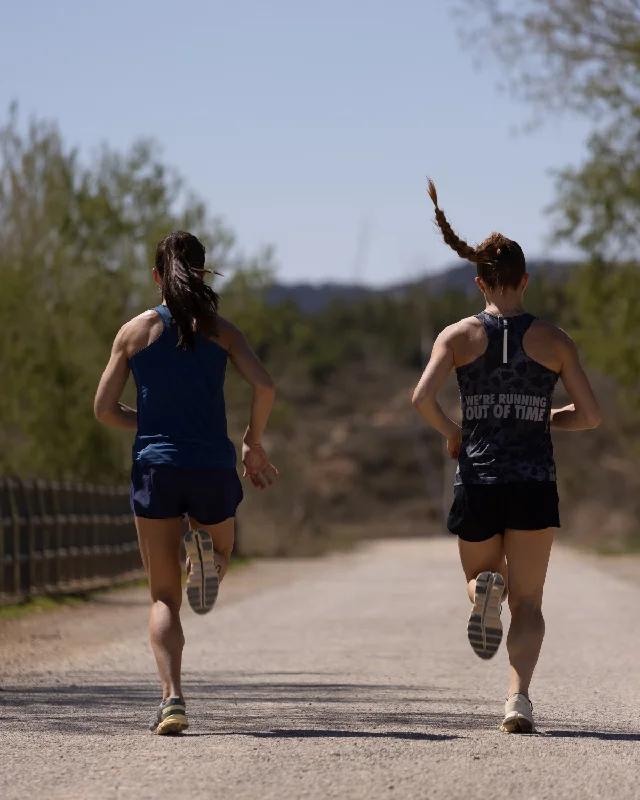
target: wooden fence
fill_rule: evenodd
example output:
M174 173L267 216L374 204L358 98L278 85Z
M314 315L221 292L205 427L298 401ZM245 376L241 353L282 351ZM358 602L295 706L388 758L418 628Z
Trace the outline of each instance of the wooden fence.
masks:
M142 577L143 573L132 514L129 508L129 488L41 481L22 481L11 478L0 478L0 605L20 601L39 594L83 592Z

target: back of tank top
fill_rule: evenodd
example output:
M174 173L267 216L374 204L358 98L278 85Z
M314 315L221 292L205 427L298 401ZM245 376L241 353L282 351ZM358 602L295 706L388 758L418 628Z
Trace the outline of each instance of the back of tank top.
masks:
M223 347L196 332L193 349L178 348L178 331L167 306L159 306L154 309L163 321L163 332L154 342L131 356L129 364L137 386L137 405L138 427L133 449L133 460L144 465L166 465L188 468L236 467L236 456L234 446L228 437L224 393L224 383L228 353Z
M456 370L462 406L462 444L455 484L497 484L528 481L556 481L556 474L550 430L550 416L552 397L559 375L529 357L523 347L524 335L536 318L529 314L508 318L500 318L484 312L476 316L483 324L488 340L487 350L473 362Z

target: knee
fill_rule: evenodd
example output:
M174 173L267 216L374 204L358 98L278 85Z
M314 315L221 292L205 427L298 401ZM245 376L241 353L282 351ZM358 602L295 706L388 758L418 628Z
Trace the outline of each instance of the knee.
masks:
M509 607L513 618L517 618L522 621L526 621L534 624L543 622L543 618L541 604L541 598L535 596L519 595L511 592L509 596Z
M166 606L172 614L176 614L180 611L182 600L182 590L178 594L174 591L164 589L154 590L152 588L151 595L153 604L158 603Z

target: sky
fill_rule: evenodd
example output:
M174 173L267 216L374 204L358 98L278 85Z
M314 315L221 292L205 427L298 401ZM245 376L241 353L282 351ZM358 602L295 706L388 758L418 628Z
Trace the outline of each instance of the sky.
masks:
M381 286L443 269L457 258L437 237L425 174L435 180L441 203L456 231L473 243L498 230L520 242L529 258L542 255L568 256L571 251L548 246L551 222L545 210L555 195L551 171L582 160L586 123L572 118L549 119L531 135L516 132L531 116L532 110L497 90L502 71L489 57L480 71L475 63L479 50L467 51L458 36L451 3L444 0L193 0L113 0L95 5L82 0L0 0L0 117L16 99L23 114L56 119L67 142L88 154L102 142L125 149L140 137L153 137L160 143L164 159L180 171L191 188L236 231L240 248L249 255L265 244L275 245L279 279L288 282L358 281Z

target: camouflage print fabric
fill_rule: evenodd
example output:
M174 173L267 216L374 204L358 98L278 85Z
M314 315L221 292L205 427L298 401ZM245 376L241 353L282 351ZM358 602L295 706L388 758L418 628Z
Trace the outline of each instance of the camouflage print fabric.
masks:
M530 358L523 349L523 337L536 318L529 314L508 318L499 318L485 312L476 316L483 323L488 339L488 346L484 354L473 362L456 370L462 405L462 444L455 484L493 484L529 481L556 481L556 474L550 430L550 414L552 397L559 375Z

